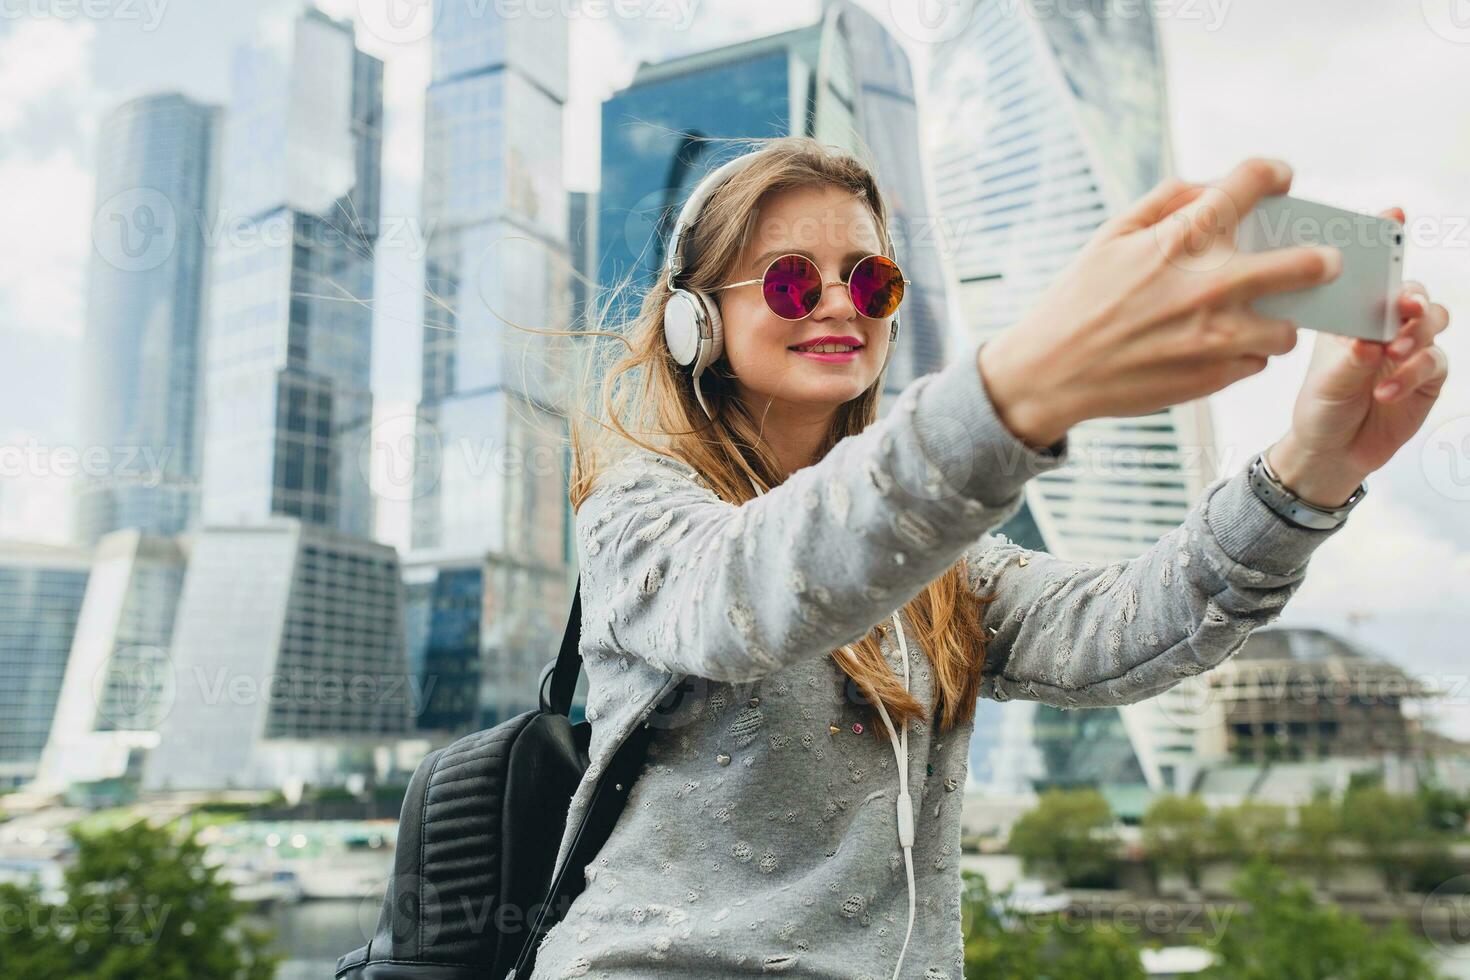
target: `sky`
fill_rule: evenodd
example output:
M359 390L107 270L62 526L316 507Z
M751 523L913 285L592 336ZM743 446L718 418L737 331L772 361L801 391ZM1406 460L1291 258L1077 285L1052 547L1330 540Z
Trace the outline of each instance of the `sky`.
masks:
M1213 181L1246 156L1279 156L1296 169L1292 193L1368 213L1399 205L1409 215L1405 278L1421 280L1455 318L1439 342L1451 355L1450 383L1422 432L1368 482L1370 492L1342 530L1323 546L1281 622L1323 625L1353 635L1454 695L1440 710L1444 727L1470 738L1470 665L1470 346L1470 111L1470 0L1106 0L1124 12L1152 8L1163 38L1176 172L1190 181ZM94 135L98 118L113 105L147 92L174 88L205 100L227 103L230 50L253 36L283 37L298 0L26 0L0 4L0 209L8 234L0 244L0 516L0 537L61 542L71 533L65 457L50 451L19 467L17 447L65 448L78 442L79 363L91 221ZM412 415L417 398L423 248L417 219L424 95L430 69L422 20L386 17L384 3L424 16L414 0L320 0L324 11L357 21L361 47L385 61L384 215L404 230L379 247L373 371L377 421L386 431ZM813 23L821 11L818 0L759 5L731 0L626 0L585 9L571 20L570 95L563 120L567 186L577 191L597 188L600 101L627 83L639 63ZM1237 466L1285 432L1313 339L1305 332L1295 351L1272 359L1266 370L1210 398L1222 459ZM865 5L893 26L922 75L932 44L957 30L961 7L949 0L869 0ZM401 547L407 540L408 502L389 495L380 500L379 538ZM1039 0L1065 9L1070 0Z

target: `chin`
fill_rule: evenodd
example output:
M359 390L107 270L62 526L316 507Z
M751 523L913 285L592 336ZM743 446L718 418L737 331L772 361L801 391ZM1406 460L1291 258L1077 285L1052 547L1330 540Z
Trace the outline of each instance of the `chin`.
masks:
M815 379L801 385L799 395L792 397L788 396L789 400L814 405L837 406L859 398L875 380L864 373L862 376L855 374L843 377L830 377Z

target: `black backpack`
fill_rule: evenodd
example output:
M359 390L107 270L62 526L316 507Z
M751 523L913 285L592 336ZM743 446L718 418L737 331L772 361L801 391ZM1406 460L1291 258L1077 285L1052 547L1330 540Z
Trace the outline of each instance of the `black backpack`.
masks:
M581 664L578 648L581 619L579 580L558 657L542 674L538 707L490 729L470 735L428 755L416 768L402 804L392 872L373 938L337 961L336 980L526 980L534 964L536 946L585 886L584 869L608 838L645 759L651 721L634 728L598 779L560 875L550 881L572 797L588 767L591 722L571 723L569 715Z

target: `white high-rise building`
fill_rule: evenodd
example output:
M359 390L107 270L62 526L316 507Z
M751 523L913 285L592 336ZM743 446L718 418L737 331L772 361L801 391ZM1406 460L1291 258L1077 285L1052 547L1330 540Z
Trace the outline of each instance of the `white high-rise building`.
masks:
M277 517L247 526L204 528L194 536L168 661L163 666L157 744L147 756L140 775L149 789L274 788L299 779L315 785L339 784L351 773L383 775L380 759L408 731L419 704L405 668L399 558L393 548L293 518Z
M170 709L174 686L169 650L188 558L189 537L149 535L136 527L105 534L97 544L52 724L36 777L36 788L56 793L75 783L140 775L146 754L158 745L158 727Z
M1149 6L1062 5L1045 14L1033 5L990 0L972 0L959 15L965 28L936 47L931 69L926 134L937 195L949 229L949 260L965 330L971 340L993 335L1019 319L1106 218L1145 193L1172 169L1161 49ZM1068 559L1107 562L1136 557L1181 522L1214 477L1211 426L1204 401L1144 416L1089 421L1072 429L1070 463L1029 483L1023 529L1038 532L1048 551ZM1171 721L1171 694L1119 710L1065 712L1031 703L984 707L971 771L978 782L1002 792L1028 791L1042 785L1143 783L1154 789L1171 787L1192 754L1192 733Z

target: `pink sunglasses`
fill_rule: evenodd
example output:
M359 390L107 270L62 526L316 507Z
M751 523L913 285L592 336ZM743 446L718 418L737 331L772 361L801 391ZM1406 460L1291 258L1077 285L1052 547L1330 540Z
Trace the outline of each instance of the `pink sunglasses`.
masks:
M760 278L718 286L716 290L760 283L766 304L773 313L786 320L800 320L810 316L820 302L825 287L833 283L823 283L820 271L811 259L797 252L774 257ZM854 266L845 283L855 309L864 317L880 319L891 315L898 309L910 280L904 278L901 268L885 255L873 254L860 259Z

